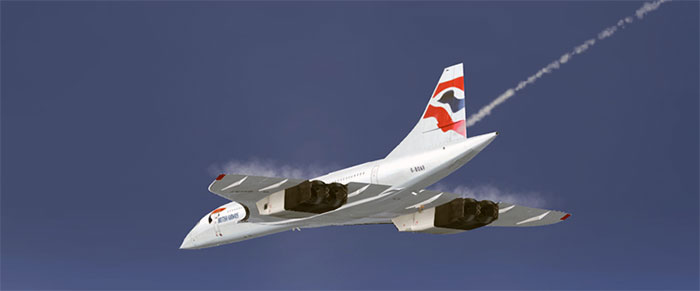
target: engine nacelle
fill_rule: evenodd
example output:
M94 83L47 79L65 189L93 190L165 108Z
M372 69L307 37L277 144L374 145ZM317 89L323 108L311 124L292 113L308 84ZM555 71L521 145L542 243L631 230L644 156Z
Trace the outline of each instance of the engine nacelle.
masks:
M463 198L458 198L444 204L410 214L400 216L391 220L400 231L405 231L435 233L442 234L455 233L473 229L487 225L498 219L498 204L488 200L477 201L473 199Z
M309 181L307 180L293 187L272 194L258 201L256 205L261 215L269 215L283 217L301 217L308 216L308 213L322 213L336 209L346 203L348 193L347 186L339 183L335 183L327 184L321 181Z

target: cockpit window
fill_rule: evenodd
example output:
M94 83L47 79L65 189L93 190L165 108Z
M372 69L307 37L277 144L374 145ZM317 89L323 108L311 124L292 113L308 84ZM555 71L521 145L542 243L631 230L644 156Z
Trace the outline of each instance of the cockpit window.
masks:
M214 215L221 212L225 210L227 208L218 208L211 213L208 218L208 223L211 224L215 218L213 218Z

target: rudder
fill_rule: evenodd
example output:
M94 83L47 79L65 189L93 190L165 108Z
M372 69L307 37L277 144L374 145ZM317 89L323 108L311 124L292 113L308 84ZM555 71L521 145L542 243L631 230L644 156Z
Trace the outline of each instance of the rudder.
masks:
M434 90L429 102L420 119L413 129L404 139L386 158L393 158L424 151L438 148L450 143L466 139L466 115L464 85L463 63L460 63L444 69L437 85Z

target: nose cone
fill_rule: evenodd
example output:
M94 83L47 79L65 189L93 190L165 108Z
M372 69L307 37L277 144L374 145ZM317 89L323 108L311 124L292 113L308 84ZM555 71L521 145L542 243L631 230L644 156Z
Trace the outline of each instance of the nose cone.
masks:
M192 231L185 237L180 247L178 248L183 249L194 249L196 248L194 239L193 239L192 235Z
M194 244L192 240L189 236L186 236L181 245L179 248L180 249L194 249Z
M221 243L220 237L216 235L213 227L204 220L203 220L194 227L187 235L183 240L180 249L198 249L205 248L217 245Z
M181 244L180 249L199 249L205 247L209 241L215 238L212 227L207 224L201 222L196 225L192 229L186 236Z

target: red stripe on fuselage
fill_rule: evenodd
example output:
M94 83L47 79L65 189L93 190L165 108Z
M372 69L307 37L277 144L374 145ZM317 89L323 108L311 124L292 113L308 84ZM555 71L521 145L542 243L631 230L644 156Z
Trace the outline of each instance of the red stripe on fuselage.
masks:
M213 214L224 211L226 208L219 208L213 211L212 212L211 214Z
M438 127L444 132L446 132L451 129L461 135L466 137L466 131L465 120L453 121L448 113L444 108L440 107L436 107L429 105L425 113L423 118L433 117L436 118Z
M463 92L464 90L464 76L456 78L455 79L443 82L438 84L438 86L434 93L432 97L434 98L437 94L445 89L452 87L460 88Z

